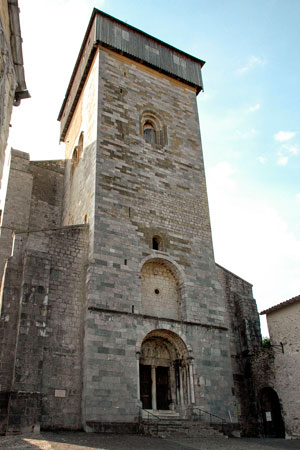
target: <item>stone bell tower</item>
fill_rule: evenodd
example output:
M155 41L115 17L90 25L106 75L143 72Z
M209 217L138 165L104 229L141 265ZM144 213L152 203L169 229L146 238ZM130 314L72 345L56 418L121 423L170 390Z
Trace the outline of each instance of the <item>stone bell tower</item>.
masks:
M201 69L204 62L191 56L99 11L94 9L59 116L61 123L61 140L66 143L66 167L63 224L67 226L84 222L89 224L89 252L86 283L82 410L83 423L86 429L99 429L99 423L136 422L140 409L169 410L187 417L196 406L227 418L236 419L232 393L232 376L224 296L218 283L213 251L196 97L202 89Z

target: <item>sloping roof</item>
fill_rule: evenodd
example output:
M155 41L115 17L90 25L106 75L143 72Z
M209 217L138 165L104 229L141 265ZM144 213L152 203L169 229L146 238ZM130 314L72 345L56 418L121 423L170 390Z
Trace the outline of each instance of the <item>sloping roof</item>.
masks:
M260 315L267 314L271 312L275 311L290 305L298 302L299 300L300 302L300 295L299 295L280 303L270 308L260 312Z
M186 84L195 88L197 93L203 90L203 86L201 70L205 62L153 37L142 31L119 20L97 9L94 9L73 71L61 109L57 120L61 121L61 131L60 140L64 141L67 130L84 84L95 53L98 45L109 49L154 69Z

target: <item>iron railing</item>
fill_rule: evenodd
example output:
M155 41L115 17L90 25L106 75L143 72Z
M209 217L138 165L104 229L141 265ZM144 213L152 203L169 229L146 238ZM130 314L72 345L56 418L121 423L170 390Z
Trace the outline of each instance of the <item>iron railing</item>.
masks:
M192 421L194 421L196 416L200 418L204 416L209 416L209 423L211 427L213 423L214 424L219 424L220 422L221 427L221 431L224 432L224 425L227 421L222 417L207 411L193 405ZM159 423L163 422L163 421L168 419L161 417L153 413L146 409L139 407L139 423L145 421L149 428L150 424L157 426L156 427L156 431L158 434ZM198 412L195 414L196 410Z
M150 416L154 417L156 420L155 424L156 426L156 431L158 434L158 425L159 421L163 420L162 418L154 414L148 410L143 408L139 407L139 420L140 424L144 419L147 422L148 428L150 424ZM147 418L143 417L143 412L147 413Z
M195 410L200 412L197 415L197 413L192 415L193 421L195 415L200 417L200 418L204 415L209 415L209 422L211 426L212 424L213 423L220 423L218 422L213 422L212 417L218 419L219 422L220 420L222 432L224 431L224 425L226 422L227 421L223 418L217 415L213 414L198 407L195 407L194 405L193 410L193 414Z

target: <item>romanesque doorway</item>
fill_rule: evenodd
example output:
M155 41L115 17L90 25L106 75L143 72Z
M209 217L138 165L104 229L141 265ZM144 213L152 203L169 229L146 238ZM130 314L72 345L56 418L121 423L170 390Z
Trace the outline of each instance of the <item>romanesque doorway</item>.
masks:
M285 428L281 412L281 408L278 396L276 392L270 387L266 387L261 390L260 395L260 406L262 414L263 423L264 429L264 434L266 437L270 437L285 438Z
M140 398L143 409L160 410L182 410L195 401L194 394L194 380L192 358L189 354L187 347L179 336L172 332L165 330L154 330L147 335L142 343L140 357Z

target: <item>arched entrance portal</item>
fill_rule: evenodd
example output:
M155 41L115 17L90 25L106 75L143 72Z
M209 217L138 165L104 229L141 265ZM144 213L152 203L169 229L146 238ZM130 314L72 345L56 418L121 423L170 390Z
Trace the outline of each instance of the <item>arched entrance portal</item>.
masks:
M165 330L154 330L147 335L142 342L140 358L140 398L143 409L162 410L169 410L181 409L195 402L194 390L192 357L189 354L187 347L179 336L172 332Z
M266 437L270 437L285 438L285 428L281 413L281 408L278 396L276 392L270 387L266 387L261 390L260 395L260 404L262 415L264 429L264 433Z

